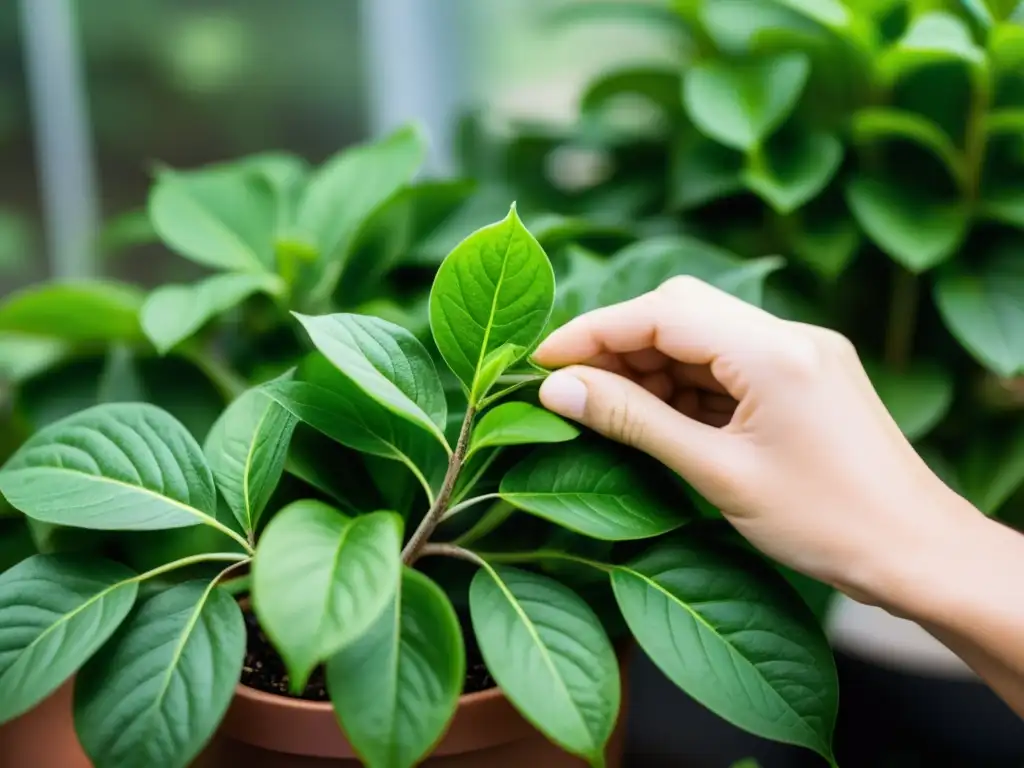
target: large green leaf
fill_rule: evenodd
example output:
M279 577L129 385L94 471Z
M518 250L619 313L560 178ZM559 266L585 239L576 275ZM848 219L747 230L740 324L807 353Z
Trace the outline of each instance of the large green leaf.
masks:
M799 133L780 142L769 141L763 153L751 155L743 177L747 186L773 207L778 213L789 213L799 208L820 193L837 172L843 157L843 145L830 133Z
M533 452L505 475L500 486L501 497L517 507L584 535L607 540L627 540L651 537L676 529L686 521L688 509L681 487L669 481L652 462L604 440L588 439L565 445L543 447Z
M166 171L161 173L151 191L148 203L149 216L155 230L166 245L187 258L214 269L250 272L260 272L273 269L274 263L273 249L276 223L276 202L273 190L265 180L241 169L220 167L189 172Z
M212 428L204 444L204 452L219 490L244 531L249 534L254 533L261 515L275 490L284 470L291 438L297 423L297 418L258 388L244 393L231 403Z
M709 60L691 68L684 78L683 101L690 119L707 136L727 146L746 151L758 146L788 117L795 107L803 91L810 69L809 59L803 53L791 52L749 61Z
M443 262L433 283L430 305L431 328L438 348L451 369L465 385L474 401L484 393L477 391L477 376L484 361L491 352L506 344L514 344L528 351L537 341L548 321L554 298L554 274L544 251L522 224L513 206L505 219L475 232L459 244Z
M987 516L995 515L1010 498L1024 483L1024 429L1017 428L1004 435L980 434L970 442L959 467L958 477L965 497Z
M980 70L986 66L985 50L974 43L970 28L963 21L952 14L944 11L931 11L917 16L909 26L906 32L896 45L885 53L878 61L879 70L891 79L902 77L919 68L938 63L953 61L963 62L973 68Z
M579 435L579 429L549 411L526 402L509 402L498 406L486 412L473 429L470 445L471 453L490 447L538 443L558 443L572 440Z
M477 573L470 586L470 610L474 631L487 667L507 697L531 723L561 747L586 759L594 766L604 765L604 749L617 721L620 701L620 679L614 651L601 623L589 606L568 588L545 576L507 567L487 567Z
M280 278L270 273L237 273L215 275L192 285L168 285L158 288L149 295L141 311L141 321L144 332L159 352L166 353L201 329L210 320L234 308L254 294L263 293L274 296L282 293L284 286Z
M466 660L461 628L454 608L442 589L424 575L405 568L396 598L367 633L327 661L327 684L338 719L355 750L370 768L410 768L420 762L442 735L457 706L464 682Z
M831 760L831 741L836 717L838 688L835 666L826 640L812 613L783 579L753 553L717 538L679 539L659 545L630 564L614 568L611 577L616 599L634 636L652 661L683 690L724 719L759 736L807 747Z
M350 518L335 509L317 501L299 501L288 506L272 519L261 537L253 565L253 602L262 627L274 643L288 667L292 691L301 691L314 667L362 636L393 601L400 580L402 523L397 514L381 512Z
M45 283L33 286L8 296L0 305L0 331L53 338L74 342L134 341L140 338L139 312L143 301L143 294L133 286L105 281L83 281L63 283Z
M0 686L0 724L31 709L66 681L116 630L133 605L138 587L131 571L118 564L103 560L72 556L36 555L0 575Z
M186 768L215 732L233 696L241 671L247 639L241 609L228 593L211 582L189 581L154 595L134 610L119 633L84 667L75 684L75 728L82 746L96 768Z
M28 440L0 471L0 490L11 504L36 520L76 527L112 530L147 530L180 527L204 523L223 528L216 519L216 493L213 478L199 446L185 428L165 412L149 404L107 404L89 408L45 428Z
M879 365L866 365L871 381L879 396L907 439L913 441L925 436L944 418L952 404L954 391L953 379L949 372L935 365L921 363L907 370L897 370Z
M393 413L422 427L444 443L443 431L447 422L447 405L442 384L430 355L418 339L402 327L378 318L352 314L331 314L317 317L297 315L316 347L334 366L368 396L376 400Z

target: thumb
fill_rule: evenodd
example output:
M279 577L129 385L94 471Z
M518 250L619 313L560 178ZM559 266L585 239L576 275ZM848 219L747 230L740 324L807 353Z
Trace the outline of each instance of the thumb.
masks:
M715 475L716 456L723 456L721 446L728 437L719 430L690 418L670 406L631 380L605 370L581 366L572 366L552 373L541 386L540 397L542 404L551 411L578 422L611 439L641 450L693 482L710 473Z

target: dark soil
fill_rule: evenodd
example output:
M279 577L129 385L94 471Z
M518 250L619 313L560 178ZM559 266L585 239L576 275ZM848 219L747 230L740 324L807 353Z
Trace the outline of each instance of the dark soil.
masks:
M289 689L289 677L283 662L260 627L253 613L246 608L244 612L247 634L247 650L242 670L241 681L244 685L268 693L293 697ZM489 672L475 643L471 638L466 638L467 668L463 693L475 693L495 687L495 683ZM313 671L304 690L297 698L317 702L325 702L329 700L326 688L324 667L319 667Z

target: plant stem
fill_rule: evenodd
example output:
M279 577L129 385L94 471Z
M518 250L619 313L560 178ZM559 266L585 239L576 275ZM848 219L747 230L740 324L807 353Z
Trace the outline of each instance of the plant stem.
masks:
M486 564L483 559L473 552L451 544L433 543L427 543L421 550L420 555L425 556L445 556L464 560L480 566L485 566Z
M481 464L479 468L453 498L453 503L458 504L471 490L497 458L501 451L501 447L496 447L492 452ZM469 455L467 455L465 462L469 461Z
M231 568L250 561L252 559L247 555L236 553L204 553L186 557L157 567L140 575L133 577L133 581L140 582L177 569L205 562L232 562L231 566L223 571L221 575Z
M514 506L503 501L494 505L470 528L450 543L465 547L489 534L505 522L515 510Z
M490 493L475 497L449 507L441 517L441 523L456 515L460 512L474 505L484 501L501 498L498 493Z
M446 512L460 474L468 448L470 433L476 410L471 403L466 412L455 449L449 460L448 468L439 493L425 516L402 552L402 560L407 565L411 565L419 555L420 551L427 542Z
M917 279L915 275L898 264L894 264L888 326L885 342L885 362L896 371L904 370L911 354L915 329L919 294Z
M507 552L495 553L473 552L474 556L488 562L497 563L526 563L547 560L561 560L591 567L606 572L611 572L613 566L566 553L553 550L540 550L532 552Z
M534 383L543 381L547 375L530 375L498 391L491 394L483 399L479 405L479 409L483 410L498 400L510 394L519 389Z

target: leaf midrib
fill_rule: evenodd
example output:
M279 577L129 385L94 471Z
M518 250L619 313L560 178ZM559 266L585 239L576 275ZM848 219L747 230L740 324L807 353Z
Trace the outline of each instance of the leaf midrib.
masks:
M484 329L484 334L475 368L471 390L471 395L477 395L476 390L479 373L485 359L496 312L498 300L505 275L513 238L515 233L511 231L502 256L502 262L491 303L487 325Z
M255 267L255 272L265 272L266 269L255 250L229 225L227 221L218 215L214 214L188 191L186 183L183 190L183 198L203 217L213 222L229 235L229 239L239 246L245 254L246 267L251 269Z
M243 500L246 519L245 524L247 532L251 533L254 529L255 514L253 510L250 492L250 478L258 440L263 427L272 409L276 406L276 402L269 402L265 408L257 423L250 440L243 472Z

